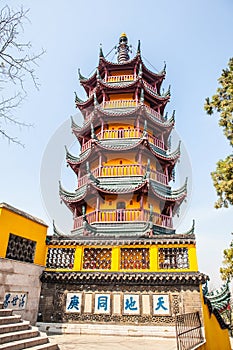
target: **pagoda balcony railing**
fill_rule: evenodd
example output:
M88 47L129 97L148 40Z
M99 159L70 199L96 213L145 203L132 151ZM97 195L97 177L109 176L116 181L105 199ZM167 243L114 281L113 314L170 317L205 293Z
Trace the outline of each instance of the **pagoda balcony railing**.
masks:
M161 121L162 121L162 117L161 117L160 113L159 113L151 108L152 107L146 106L145 106L148 113L150 114L157 119Z
M125 75L113 76L109 76L103 80L104 82L109 83L115 83L126 82L133 81L135 80L135 76L131 74L132 75ZM157 89L143 79L143 82L147 88L151 90L152 92L157 94Z
M96 135L100 140L106 139L133 138L138 138L142 137L143 131L138 128L134 128L136 129L130 129L110 130L104 130ZM153 144L157 147L163 150L165 150L164 142L159 139L156 137L149 135L148 134L148 138L149 142ZM91 139L82 144L81 152L85 151L91 147L92 140Z
M133 176L142 176L144 175L146 171L146 167L138 164L132 164L128 165L111 165L98 167L93 170L92 169L92 174L96 177L112 177ZM168 185L168 176L158 171L152 170L151 168L150 173L150 178L164 185ZM78 188L81 187L87 183L88 177L86 174L78 179Z
M151 221L156 225L169 228L172 228L172 217L161 214L154 212L151 213L149 210L139 209L117 209L113 210L96 210L85 215L85 217L89 224L96 223L111 223L120 222ZM83 226L83 217L79 216L74 219L74 230Z
M109 130L103 130L103 131L98 133L97 136L100 139L109 139L128 138L139 138L142 136L143 132L143 131L138 128L134 128L136 129L127 129Z
M158 94L156 88L155 88L147 82L144 80L143 81L144 85L150 90L154 93L157 94Z
M134 108L138 106L139 104L140 103L136 100L112 100L108 101L103 101L102 103L102 107L106 109L110 109L127 108ZM145 106L145 107L148 113L157 119L161 121L163 121L161 116L159 112L156 111L150 107L146 105Z
M138 106L138 102L135 100L111 100L109 101L103 101L102 103L102 107L106 109L110 109L127 108L134 108Z
M91 148L92 140L91 138L90 140L89 140L86 142L82 144L81 152L85 152L87 149Z
M120 75L118 76L109 76L103 80L105 81L103 82L111 83L115 83L124 82L133 81L134 79L134 75Z

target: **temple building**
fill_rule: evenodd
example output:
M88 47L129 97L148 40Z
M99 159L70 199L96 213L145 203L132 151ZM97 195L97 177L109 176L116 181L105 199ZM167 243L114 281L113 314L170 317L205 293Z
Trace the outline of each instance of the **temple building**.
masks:
M77 185L73 192L68 192L60 183L60 198L73 214L73 227L70 233L61 233L54 223L54 233L47 245L47 255L46 268L41 277L42 287L40 309L40 322L103 322L125 324L174 325L175 315L199 311L202 316L201 287L208 277L198 271L194 226L184 234L177 233L173 223L175 217L187 196L187 178L180 188L172 188L175 167L180 157L180 144L170 147L170 136L175 123L173 112L169 117L165 110L170 98L170 88L164 92L161 87L166 75L166 67L158 74L148 69L143 61L139 42L135 56L131 58L127 37L124 32L120 37L117 49L117 62L109 62L100 48L98 67L92 77L86 78L79 73L79 80L87 95L87 99L83 102L76 94L75 99L76 106L83 116L83 124L79 125L72 119L72 131L80 147L80 154L74 155L67 149L66 154L67 163L77 179Z

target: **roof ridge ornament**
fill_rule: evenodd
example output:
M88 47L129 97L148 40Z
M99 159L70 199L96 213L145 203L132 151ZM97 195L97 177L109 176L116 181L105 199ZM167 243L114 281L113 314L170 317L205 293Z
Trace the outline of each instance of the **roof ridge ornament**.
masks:
M104 56L102 48L102 44L100 43L99 57L103 57L104 59Z
M84 101L78 97L77 93L74 91L75 97L75 102L78 103L83 103Z
M80 68L78 68L78 72L79 80L87 80L87 78L82 75L80 71Z
M120 63L124 63L128 61L130 59L129 54L129 50L128 39L125 33L122 33L119 39L119 43L117 48L118 54L117 59L119 64Z
M141 52L141 43L139 39L138 41L137 54L140 54Z

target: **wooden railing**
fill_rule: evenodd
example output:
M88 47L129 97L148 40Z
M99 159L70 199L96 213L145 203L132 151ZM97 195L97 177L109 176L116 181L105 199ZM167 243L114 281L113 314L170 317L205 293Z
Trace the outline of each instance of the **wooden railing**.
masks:
M141 166L138 164L126 164L122 165L109 165L98 167L93 170L92 169L92 174L96 177L111 177L132 176L140 176L144 175L146 171L146 167L145 166ZM151 169L150 172L150 177L151 179L156 181L165 185L168 185L168 176L162 173ZM87 175L84 175L84 176L78 179L78 188L86 184L88 179Z
M152 215L149 210L131 209L117 209L113 210L96 210L87 214L86 215L86 220L90 223L99 223L124 222L147 221L149 221L151 215L152 217L152 222L157 225L164 227L172 228L172 217L171 217L153 212ZM78 228L83 226L83 217L79 216L74 219L74 229Z
M108 76L107 79L104 79L104 82L113 83L119 82L132 81L134 80L134 75L121 75L117 76Z
M91 139L89 140L85 143L82 144L81 152L83 152L90 148L91 148L92 140Z
M143 131L138 128L134 128L136 129L127 129L109 130L103 130L103 131L98 133L97 136L100 139L107 139L130 138L139 138L142 136L143 132Z
M129 129L109 130L104 130L96 135L98 139L102 140L103 139L109 139L130 138L138 138L142 137L143 131L138 128L134 128L136 129ZM165 151L165 147L163 141L162 141L155 137L150 135L148 135L148 140L157 147ZM81 152L83 152L89 148L91 147L91 140L89 140L83 144L81 150Z
M108 101L102 102L102 107L106 109L117 108L122 108L137 107L138 103L136 100L112 100Z
M145 106L148 113L155 117L157 119L161 120L162 121L161 115L150 107L149 106Z
M158 94L157 93L157 92L156 88L155 88L144 80L143 81L144 85L150 90L154 93Z

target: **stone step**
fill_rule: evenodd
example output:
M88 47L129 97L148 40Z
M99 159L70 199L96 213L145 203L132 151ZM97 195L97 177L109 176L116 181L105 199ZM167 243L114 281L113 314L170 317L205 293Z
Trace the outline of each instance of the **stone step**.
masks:
M16 323L12 323L0 325L0 334L14 332L18 331L27 330L30 328L30 322L28 321L21 321L23 322Z
M0 325L6 324L17 323L21 321L21 316L19 315L13 315L11 316L4 316L0 317Z
M3 344L0 345L0 350L18 350L31 348L35 347L39 345L46 344L49 342L47 335L42 334L38 336L33 338L18 340L19 341L14 341Z
M14 310L8 309L0 309L0 317L3 316L11 316L13 311Z
M27 339L36 337L40 334L37 327L31 327L31 329L26 330L22 330L14 332L2 334L0 334L0 344L4 344L10 342L18 340Z
M50 340L49 339L49 343L44 344L28 348L26 349L31 350L59 350L59 346L54 342Z

